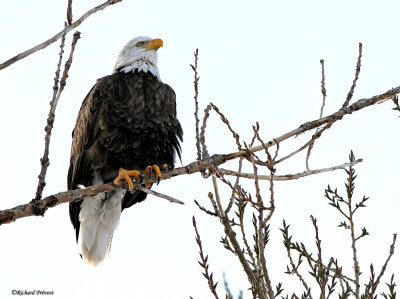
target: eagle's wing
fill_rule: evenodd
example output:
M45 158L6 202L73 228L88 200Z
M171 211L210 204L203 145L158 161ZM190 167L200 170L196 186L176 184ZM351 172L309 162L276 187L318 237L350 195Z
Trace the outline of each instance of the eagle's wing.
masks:
M86 186L91 185L91 181L93 173L93 153L90 152L92 146L100 133L99 115L105 103L108 99L112 85L108 77L103 77L97 81L86 97L83 102L77 118L75 127L72 133L72 142L70 158L70 165L68 173L68 190L73 190L80 184ZM81 201L74 203L70 203L69 210L71 221L76 231L76 236L78 239L79 231L79 216ZM95 161L98 163L101 161Z
M169 132L168 138L174 147L175 151L181 161L181 146L180 144L183 140L183 131L181 125L177 119L176 100L176 95L173 89L169 85L164 83L165 93L164 100L170 104L166 105L170 108L167 112L169 115L169 126L175 129Z

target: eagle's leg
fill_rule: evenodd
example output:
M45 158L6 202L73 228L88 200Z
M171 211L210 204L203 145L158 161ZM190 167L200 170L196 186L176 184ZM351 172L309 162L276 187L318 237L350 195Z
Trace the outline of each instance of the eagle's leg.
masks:
M128 184L129 189L132 190L134 186L130 176L134 177L136 179L140 178L141 173L137 170L131 170L129 171L122 168L120 168L119 171L117 178L114 179L113 183L116 185L118 185L121 180L124 179Z

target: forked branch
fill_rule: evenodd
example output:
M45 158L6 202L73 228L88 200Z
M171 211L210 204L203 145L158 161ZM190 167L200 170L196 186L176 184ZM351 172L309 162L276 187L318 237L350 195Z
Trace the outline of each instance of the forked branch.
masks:
M0 64L0 70L4 69L18 61L25 58L30 55L36 52L45 48L60 39L64 33L64 29L49 39L36 46L17 55ZM106 8L107 7L122 1L123 0L108 0L102 4L95 7L88 11L77 20L66 27L66 34L77 27L90 16L95 13ZM70 20L69 16L67 20ZM72 14L71 17L72 19Z

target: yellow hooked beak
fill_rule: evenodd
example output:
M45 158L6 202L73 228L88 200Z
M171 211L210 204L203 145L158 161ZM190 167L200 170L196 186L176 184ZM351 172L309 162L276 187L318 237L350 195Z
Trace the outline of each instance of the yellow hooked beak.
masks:
M161 47L163 47L163 41L160 39L153 39L153 41L152 39L146 48L149 50L153 49L157 50Z

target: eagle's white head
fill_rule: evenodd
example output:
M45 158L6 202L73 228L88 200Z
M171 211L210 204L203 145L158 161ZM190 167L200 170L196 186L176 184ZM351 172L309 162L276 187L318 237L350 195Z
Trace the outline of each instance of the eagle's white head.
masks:
M129 41L122 49L118 55L116 63L113 70L113 73L119 71L127 73L128 72L132 72L135 70L146 72L150 72L160 80L157 64L158 59L157 50L164 45L162 39L151 39L150 37L140 36Z

